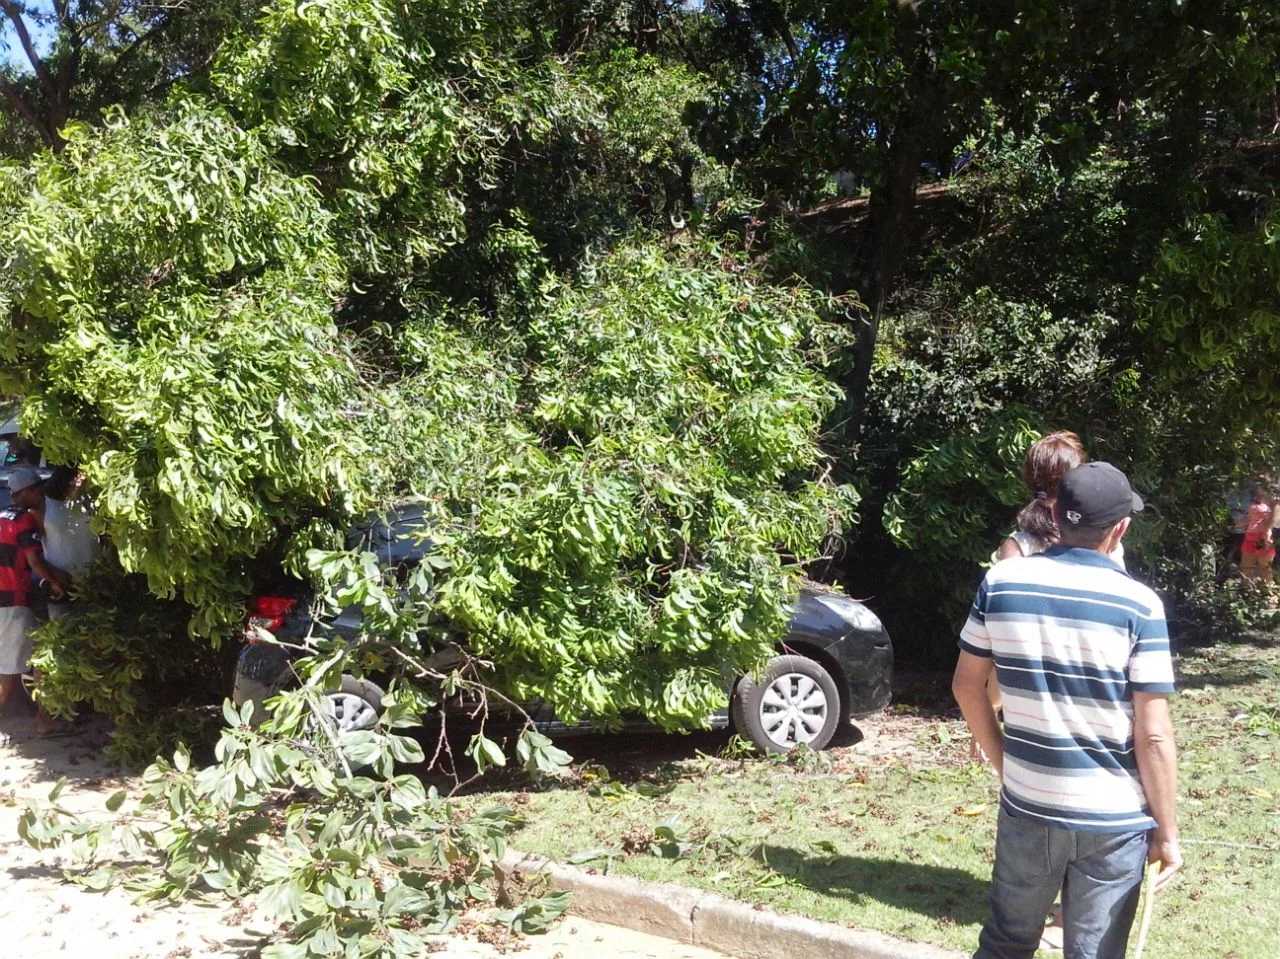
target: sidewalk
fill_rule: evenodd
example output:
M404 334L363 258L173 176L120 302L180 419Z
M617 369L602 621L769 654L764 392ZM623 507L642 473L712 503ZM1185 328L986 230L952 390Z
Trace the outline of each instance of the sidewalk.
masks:
M568 916L552 930L544 935L528 937L520 941L517 952L500 953L495 946L481 944L469 939L456 939L449 941L445 952L438 955L466 959L490 959L501 954L517 956L521 959L642 959L730 959L720 953L674 942L670 940L572 916Z

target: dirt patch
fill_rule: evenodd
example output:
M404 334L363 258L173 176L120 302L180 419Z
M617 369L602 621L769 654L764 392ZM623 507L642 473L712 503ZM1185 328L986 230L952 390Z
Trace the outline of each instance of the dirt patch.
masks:
M99 757L108 735L104 726L94 723L54 739L37 737L32 718L5 718L1 727L12 739L0 751L0 882L4 886L0 923L6 932L6 953L28 959L50 959L92 955L96 959L244 959L258 954L261 938L245 928L254 913L248 904L186 905L179 907L140 907L125 890L92 893L64 880L62 856L29 848L17 835L17 825L27 799L43 799L61 777L69 780L60 804L87 817L105 817L104 800L120 788L136 792L138 780L104 764Z
M903 762L911 765L946 766L964 765L970 761L969 752L970 736L958 711L940 713L911 707L895 707L858 721L856 725L862 737L852 745L831 750L833 757L863 757L873 762Z

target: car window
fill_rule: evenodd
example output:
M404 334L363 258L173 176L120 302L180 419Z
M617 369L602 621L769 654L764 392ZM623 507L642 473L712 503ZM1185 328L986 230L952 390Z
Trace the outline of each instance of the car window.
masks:
M381 563L387 566L415 565L431 548L424 508L421 504L398 504L387 515L370 518L353 528L347 539L349 548L365 549L377 554Z

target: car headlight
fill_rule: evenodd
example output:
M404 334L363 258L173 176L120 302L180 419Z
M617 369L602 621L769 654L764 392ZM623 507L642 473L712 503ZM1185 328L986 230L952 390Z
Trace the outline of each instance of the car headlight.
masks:
M844 596L833 594L817 594L813 597L822 605L837 616L855 630L866 632L878 632L883 628L879 619L869 608L857 601Z

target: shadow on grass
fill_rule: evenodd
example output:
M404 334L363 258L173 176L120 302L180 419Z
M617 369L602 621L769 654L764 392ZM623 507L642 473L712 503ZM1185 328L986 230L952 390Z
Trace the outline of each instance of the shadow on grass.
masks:
M1185 647L1180 650L1177 661L1177 687L1196 689L1211 686L1221 688L1246 686L1274 682L1280 678L1280 643L1273 642L1268 645L1256 644L1220 643L1210 647Z
M895 707L908 707L922 715L942 715L951 713L957 708L951 689L952 672L934 669L908 668L902 667L895 670L892 702Z
M978 925L986 920L989 883L959 869L922 863L841 855L816 855L785 846L763 845L756 856L774 871L789 877L795 882L825 896L844 899L854 904L874 900L942 922L953 922L959 925Z
M606 771L607 780L625 787L647 786L666 789L685 779L705 775L699 761L705 757L741 760L745 762L786 762L782 757L761 755L745 745L731 747L732 734L728 729L668 734L650 726L611 733L586 733L564 734L554 737L555 745L572 755L574 766L580 771ZM465 789L466 794L500 792L527 787L539 791L574 790L584 788L583 779L573 776L563 779L548 779L534 783L517 768L491 772ZM832 739L830 747L841 748L855 745L864 739L865 733L856 722L842 727ZM514 735L502 736L492 733L509 752L514 748ZM432 782L425 770L413 770L426 782ZM465 745L455 745L454 755L463 755ZM601 778L596 774L590 780L598 784ZM438 788L444 789L444 782L435 782Z

